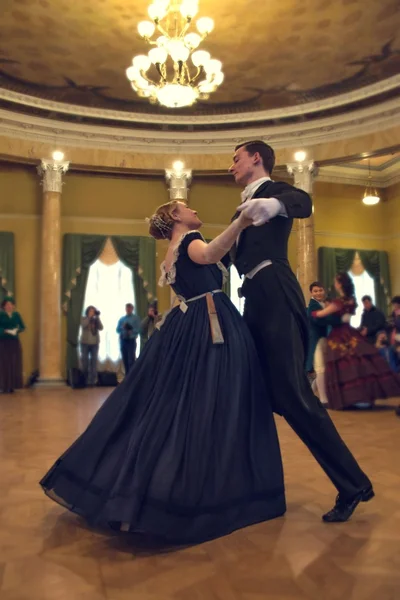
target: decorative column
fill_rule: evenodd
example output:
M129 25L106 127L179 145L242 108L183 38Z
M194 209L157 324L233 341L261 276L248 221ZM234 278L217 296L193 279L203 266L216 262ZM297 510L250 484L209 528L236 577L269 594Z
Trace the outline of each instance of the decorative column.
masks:
M192 171L189 169L184 169L184 164L180 161L176 161L173 165L173 169L166 169L165 174L166 180L169 185L169 192L170 200L182 200L186 202L188 201L188 192L192 177Z
M68 170L69 162L43 159L37 173L42 176L43 194L43 202L41 248L40 312L39 383L46 384L59 384L63 381L61 374L61 301L60 295L61 285L61 237L60 233L61 221L61 207L62 175Z
M309 294L309 285L317 279L317 264L315 246L315 240L314 219L312 214L308 219L297 219L297 271L296 275L306 299ZM287 169L290 174L294 176L294 185L312 195L313 182L318 170L312 161L296 161L298 162L288 164Z

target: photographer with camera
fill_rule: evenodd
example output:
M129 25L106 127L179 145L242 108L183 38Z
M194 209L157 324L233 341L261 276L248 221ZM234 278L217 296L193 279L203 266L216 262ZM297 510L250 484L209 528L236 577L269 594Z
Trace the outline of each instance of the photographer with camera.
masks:
M129 302L126 306L126 315L120 318L116 330L120 337L120 347L125 370L125 374L126 376L136 360L137 337L141 331L141 322L139 317L134 312L134 306Z
M99 331L103 330L103 325L100 319L100 312L93 306L88 306L85 312L85 316L81 318L82 333L80 338L81 352L82 370L85 377L86 385L91 386L95 385L97 377L97 361L100 338Z
M141 325L141 334L146 342L151 336L153 334L157 324L160 320L161 316L158 312L158 304L156 300L150 304L148 309L148 313L146 317L142 320Z

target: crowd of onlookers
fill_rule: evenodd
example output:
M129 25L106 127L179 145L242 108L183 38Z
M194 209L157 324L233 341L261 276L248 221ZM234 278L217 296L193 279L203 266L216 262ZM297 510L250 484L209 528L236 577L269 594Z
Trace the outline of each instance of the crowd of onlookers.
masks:
M20 313L16 310L13 298L7 296L1 304L0 313L0 392L7 393L12 393L17 389L24 387L23 377L22 350L19 335L26 329ZM151 336L160 317L158 313L156 300L149 306L147 316L142 320L135 312L133 304L127 303L125 309L125 314L118 320L116 331L119 337L120 349L125 375L129 372L136 359L138 337L145 341ZM95 306L88 306L81 320L81 333L79 341L80 349L80 359L83 384L90 387L96 385L98 378L98 357L100 341L100 332L104 329L100 316L100 312Z
M341 273L336 276L334 281L337 297L333 299L326 296L325 290L321 283L315 280L310 286L311 299L307 310L309 319L309 349L306 364L306 369L313 389L323 403L330 408L339 409L362 405L373 406L377 399L400 397L400 295L392 298L389 318L374 305L371 296L365 295L362 299L363 309L360 325L356 328L351 327L351 322L356 312L357 304L353 281L347 273Z

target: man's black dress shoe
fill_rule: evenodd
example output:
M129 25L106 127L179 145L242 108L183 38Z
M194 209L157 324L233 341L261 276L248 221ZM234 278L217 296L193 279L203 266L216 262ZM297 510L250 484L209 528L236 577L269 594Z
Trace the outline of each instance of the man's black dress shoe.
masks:
M367 502L373 498L375 494L372 486L370 486L348 500L341 498L340 494L337 496L335 506L330 511L323 515L322 519L326 522L344 522L349 519L360 502Z

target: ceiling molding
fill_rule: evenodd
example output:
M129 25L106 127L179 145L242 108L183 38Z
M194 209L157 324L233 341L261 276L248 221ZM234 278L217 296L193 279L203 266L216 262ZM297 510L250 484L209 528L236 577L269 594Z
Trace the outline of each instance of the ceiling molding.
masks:
M356 185L366 187L368 176L368 166L366 170L364 165L346 164L323 166L318 169L317 181L344 184ZM387 167L383 169L379 169L371 170L371 182L374 187L382 188L386 188L400 182L400 156L385 163Z
M281 119L333 109L357 102L395 90L400 84L400 75L396 75L373 84L343 94L339 94L325 99L284 108L264 110L249 112L227 113L216 115L195 116L168 114L140 113L93 108L53 101L32 96L5 89L0 87L0 99L10 102L43 110L78 116L122 121L130 123L146 123L150 121L154 124L197 125L203 124L210 125L233 123L241 124L245 121L257 122L272 119Z
M373 106L344 114L308 122L270 127L257 127L225 131L195 132L151 131L71 123L16 113L8 110L0 110L0 135L21 139L73 147L104 148L108 150L119 150L132 152L174 154L181 151L190 154L230 154L234 145L248 139L261 138L273 144L275 148L291 148L306 147L378 132L400 124L400 103L396 100L390 100L378 106Z

